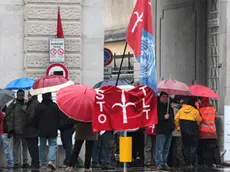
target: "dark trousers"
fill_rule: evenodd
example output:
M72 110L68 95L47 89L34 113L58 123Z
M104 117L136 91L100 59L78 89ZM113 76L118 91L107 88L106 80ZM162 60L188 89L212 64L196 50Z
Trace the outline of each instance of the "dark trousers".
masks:
M184 158L186 165L195 165L197 162L197 151L198 141L198 137L196 136L182 136L183 148L183 149Z
M199 141L198 152L199 160L199 164L204 165L210 165L215 164L219 165L221 164L221 160L219 148L216 139L200 139Z
M102 147L101 141L100 139L95 141L94 142L92 153L92 163L95 164L102 164L103 160L102 155L102 151L101 147Z
M77 140L76 138L74 148L72 153L71 160L69 164L70 167L74 167L75 166L81 149L82 145L84 142L84 140ZM94 141L92 140L88 140L86 141L85 152L85 162L84 167L87 169L89 169L91 164L92 150Z
M64 151L65 149L65 154L64 165L67 165L68 166L70 162L71 158L72 149L73 145L72 141L72 137L74 130L72 129L67 129L65 130L60 130L61 134L61 140L63 145Z
M134 160L135 161L137 162L135 163L134 161L133 166L144 166L144 148L145 144L144 139L144 133L141 131L135 131L137 132L132 132L128 133L128 136L132 137L132 156ZM140 161L138 162L136 161L137 159L137 155L139 155L140 159Z
M101 137L100 135L101 143L101 147L103 160L102 162L104 167L107 167L111 165L111 161L113 152L112 146L113 140L113 133L110 131L106 131Z
M38 141L38 137L34 137L36 138L27 138L28 148L30 155L32 160L31 165L35 166L39 166L40 162L39 161L39 156Z

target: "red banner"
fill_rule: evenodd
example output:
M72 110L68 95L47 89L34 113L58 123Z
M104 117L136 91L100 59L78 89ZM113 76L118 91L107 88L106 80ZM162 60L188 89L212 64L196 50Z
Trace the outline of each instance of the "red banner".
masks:
M154 93L151 88L147 86L141 85L129 91L125 91L117 87L113 86L105 86L97 90L95 105L95 113L93 116L93 130L94 132L106 130L123 130L139 128L150 126L157 123L158 120L157 115L157 105L156 101L157 99Z

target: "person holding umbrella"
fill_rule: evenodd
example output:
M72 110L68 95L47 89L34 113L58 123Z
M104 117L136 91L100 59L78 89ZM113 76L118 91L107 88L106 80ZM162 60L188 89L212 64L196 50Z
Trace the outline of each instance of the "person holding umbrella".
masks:
M74 148L72 154L71 160L68 167L67 166L66 171L72 172L74 167L75 167L81 148L85 140L86 144L85 151L85 162L84 166L85 168L85 172L91 172L90 168L91 164L92 150L94 141L98 139L98 134L93 132L92 129L92 124L91 122L89 123L80 122L76 121L75 130L75 143Z
M93 88L83 85L72 85L61 89L57 92L56 99L58 105L61 110L68 116L76 121L75 130L75 143L74 148L72 154L71 160L68 167L67 166L66 171L72 172L75 166L83 143L86 142L85 161L84 168L85 166L85 172L91 172L91 161L93 145L94 141L98 139L98 133L94 133L92 127L92 117L94 112L94 108L96 92Z
M158 101L158 123L156 126L156 159L155 159L157 167L157 170L168 169L169 169L168 162L168 157L171 144L172 137L172 133L174 129L174 115L173 110L169 104L168 106L168 94L165 92L161 92Z

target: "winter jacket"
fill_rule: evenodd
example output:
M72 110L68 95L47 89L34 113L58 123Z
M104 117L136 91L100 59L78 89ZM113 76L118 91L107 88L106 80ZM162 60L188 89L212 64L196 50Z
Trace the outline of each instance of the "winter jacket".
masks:
M173 131L175 127L174 122L174 115L173 110L170 106L169 110L168 115L169 113L169 119L165 119L165 115L167 114L167 104L161 103L158 99L158 124L156 126L156 132L157 136L159 134L169 135L167 134L172 134Z
M24 134L23 132L24 137L31 138L38 137L38 131L36 127L36 122L35 111L39 103L39 102L36 97L33 97L28 103L28 105L26 111L27 118L25 124L25 129Z
M97 140L98 138L98 133L93 132L92 127L92 123L88 123L80 122L76 121L75 130L76 130L75 137L78 140Z
M8 127L8 130L13 130L15 134L22 135L24 133L26 118L26 110L27 102L23 100L19 101L20 100L15 99L9 106L6 111L6 119Z
M59 124L59 119L61 111L59 109L56 103L55 103L50 99L43 99L41 103L39 103L35 111L36 122L36 126L38 130L40 138L41 137L57 137L57 132Z
M68 130L74 130L74 125L71 119L62 112L60 112L60 120L58 129L61 131Z
M202 120L201 118L198 110L192 106L188 105L183 105L182 107L176 115L175 118L175 123L177 131L181 131L182 136L197 136L198 134L198 127Z

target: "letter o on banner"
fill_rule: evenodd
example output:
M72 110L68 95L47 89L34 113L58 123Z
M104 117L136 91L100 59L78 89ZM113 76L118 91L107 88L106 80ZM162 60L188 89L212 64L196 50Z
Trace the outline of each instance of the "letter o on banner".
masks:
M101 113L98 117L98 121L102 124L104 124L107 120L107 119L106 115L102 114Z

